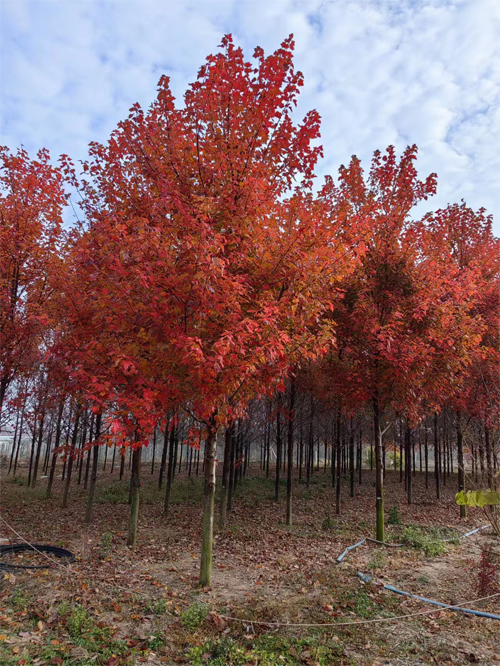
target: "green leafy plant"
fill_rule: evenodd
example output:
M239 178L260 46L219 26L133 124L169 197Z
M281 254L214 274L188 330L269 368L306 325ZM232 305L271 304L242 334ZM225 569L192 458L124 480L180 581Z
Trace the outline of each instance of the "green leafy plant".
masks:
M152 613L156 615L161 615L166 612L167 608L166 599L160 598L153 601L147 603L144 607L144 614Z
M313 636L298 638L268 634L262 634L250 643L246 642L243 644L234 639L227 637L213 641L208 641L191 649L188 654L189 663L193 666L203 666L207 664L214 666L245 666L249 664L257 664L261 666L294 666L305 663L314 664L320 666L331 666L342 663L343 648L339 642L332 639L319 636Z
M389 513L388 520L388 524L391 525L401 525L401 516L399 508L396 504L391 509Z
M329 511L326 517L323 521L322 525L322 529L326 531L334 529L335 525L335 523L331 515L331 512Z
M209 608L207 604L202 602L196 601L190 605L190 607L180 615L181 622L186 629L194 630L198 628L205 620L208 614Z
M407 545L423 551L428 556L436 556L442 554L446 548L444 543L436 540L424 533L418 528L414 526L408 526L403 530L402 537L402 541Z

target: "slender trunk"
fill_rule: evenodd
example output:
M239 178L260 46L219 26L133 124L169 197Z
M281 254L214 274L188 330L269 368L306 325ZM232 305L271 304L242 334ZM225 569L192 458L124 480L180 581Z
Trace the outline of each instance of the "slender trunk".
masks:
M402 483L403 479L403 462L404 456L403 435L403 431L401 425L400 425L398 429L399 433L399 453L400 483ZM405 476L405 483L406 481L406 474ZM405 486L405 491L406 489L406 484Z
M358 452L359 460L359 466L358 471L359 473L358 482L361 486L362 482L362 466L363 462L362 453L362 430L360 430L359 437L359 454Z
M87 431L88 415L86 412L85 414L83 431L81 439L79 450L78 480L77 482L79 486L81 484L81 480L83 468L83 452L86 441Z
M178 432L178 426L175 420L174 420L171 428L168 447L168 463L166 485L163 514L166 515L168 514L170 495L172 486L175 463L174 457ZM167 449L167 429L165 432L165 439L164 448Z
M84 490L87 490L88 486L88 482L90 470L90 462L92 455L93 447L90 446L93 440L94 434L94 422L95 416L93 412L92 412L91 416L89 434L89 448L87 454L84 482Z
M229 425L225 430L224 447L223 472L222 475L222 490L219 511L219 529L223 530L225 527L227 508L227 495L229 479L229 473L231 462L231 451L232 429Z
M162 489L164 474L165 474L167 455L168 450L169 434L169 425L171 419L167 418L163 439L163 447L161 460L160 465L158 484L158 490Z
M419 470L421 474L423 470L422 457L422 447L421 434L421 430L419 430Z
M331 459L330 463L331 473L331 482L332 488L335 488L336 462L336 433L335 435L336 421L335 424L332 418L331 433Z
M484 445L483 434L484 433L480 432L479 455L480 473L481 477L481 481L483 482L485 478L485 452Z
M266 478L269 478L270 453L271 449L271 421L272 403L268 398L267 404L268 408L267 417L267 445L266 468Z
M62 505L63 509L67 507L73 465L74 459L74 454L77 440L78 430L80 415L80 410L81 409L77 408L74 425L71 446L70 450L68 454L67 469L66 481L64 491Z
M349 448L349 454L350 462L349 460L350 470L350 494L351 498L354 497L355 466L354 461L354 455L355 435L354 431L353 420L351 416L350 423Z
M439 463L439 443L438 420L438 415L435 411L434 418L434 471L436 487L436 499L440 500L440 486Z
M425 461L425 486L427 490L428 488L428 474L429 470L428 465L428 434L427 427L425 427L424 455Z
M306 485L309 490L310 485L311 467L311 454L313 446L313 430L314 408L314 400L311 394L310 407L310 417L309 432L307 448L306 455Z
M339 406L337 413L336 440L336 454L337 460L336 483L336 514L340 514L341 494L341 475L342 463L341 440L341 407Z
M4 376L0 381L0 417L1 419L3 404L9 383L9 381L8 377Z
M29 465L27 485L29 487L31 486L31 482L32 472L34 457L35 448L37 437L38 432L37 428L38 418L38 408L35 409L33 424L33 429L31 443L31 449Z
M8 472L7 471L8 476L10 474L13 463L16 447L19 422L19 409L16 413L16 421L13 439L12 449L10 458Z
M234 482L235 453L236 439L235 432L235 428L234 424L231 428L230 447L230 453L229 476L228 490L227 501L227 510L229 513L232 509L232 505Z
M408 504L412 504L412 480L411 457L411 431L409 423L407 421L405 432L405 470L407 490L407 500Z
M484 430L485 434L486 462L487 472L488 486L491 490L495 490L494 476L494 472L492 450L489 428L485 426Z
M126 451L124 448L120 448L120 463L119 480L121 481L123 477L125 469L125 463Z
M463 435L461 419L461 413L457 411L456 420L457 439L458 473L458 488L459 492L465 490L465 471L464 466L463 443ZM460 505L460 518L466 518L466 505Z
M293 458L293 441L294 419L295 387L295 379L292 375L290 390L290 396L288 420L287 447L288 448L287 463L287 496L286 519L286 524L291 527L292 523L292 480ZM325 455L325 463L326 461L326 453Z
M50 499L51 495L57 460L59 453L58 449L60 442L61 433L62 429L62 418L65 400L66 399L62 399L59 408L56 427L56 435L49 478L46 495L46 499Z
M90 479L90 484L88 494L85 521L87 525L91 522L97 479L99 451L99 441L102 415L99 411L96 418L95 427L94 442L92 448L92 469ZM91 439L92 437L92 423L91 425Z
M130 486L131 490L130 495L130 511L129 526L127 544L130 548L134 548L136 544L140 495L140 488L141 484L140 479L140 468L142 448L138 447L133 451L132 460Z
M278 398L278 407L276 419L276 444L277 454L275 474L275 501L279 501L279 487L280 483L281 461L282 446L281 435L280 403Z
M180 450L179 460L178 467L178 473L182 472L181 471L182 466L183 450L183 446L182 442L178 444L178 446Z
M62 471L61 480L64 481L65 479L67 464L67 449L70 438L71 426L73 415L73 404L70 403L70 408L66 432L65 445L65 453L63 463L63 467Z
M373 400L374 431L375 437L375 452L376 474L376 539L380 541L384 541L384 498L383 475L382 446L381 419L382 416L377 396Z
M16 477L17 465L20 451L22 439L23 432L24 418L25 413L24 410L24 405L23 407L23 411L21 415L21 421L19 431L18 441L16 451L14 462L13 476Z
M157 433L157 428L155 427L153 431L153 439L152 456L151 471L151 475L155 474L154 473L155 463L156 445Z
M202 587L209 586L211 581L212 559L213 551L214 504L216 481L216 433L215 417L213 417L209 424L208 433L205 445L205 468L204 491L203 524L203 531L201 555L200 574L199 582Z
M38 440L33 471L31 487L35 487L37 479L39 464L41 450L43 439L43 434L45 418L46 413L45 408L42 414L42 418L40 424L38 436Z
M188 474L188 478L192 477L191 476L192 468L193 448L191 445L189 452L188 459L189 457Z

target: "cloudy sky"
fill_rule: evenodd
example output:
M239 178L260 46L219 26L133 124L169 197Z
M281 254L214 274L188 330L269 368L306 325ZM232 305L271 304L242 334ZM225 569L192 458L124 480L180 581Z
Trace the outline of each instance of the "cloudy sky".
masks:
M434 170L438 175L438 195L424 205L425 210L463 199L474 208L484 207L494 215L494 230L500 236L500 0L0 0L0 143L14 149L22 143L31 152L45 145L54 157L63 152L84 160L89 140L103 141L136 100L145 107L152 102L160 74L170 75L173 92L180 99L207 55L216 51L223 34L230 32L249 58L257 44L269 54L292 32L296 41L296 66L306 77L297 114L316 108L322 116L322 140L325 156L317 172L333 174L356 153L367 165L374 150L393 143L399 151L412 142L419 146L419 171L423 177Z

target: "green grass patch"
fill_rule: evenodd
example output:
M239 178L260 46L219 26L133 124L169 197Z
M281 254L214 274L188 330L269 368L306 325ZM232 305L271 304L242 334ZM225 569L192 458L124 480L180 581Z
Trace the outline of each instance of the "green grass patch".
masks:
M208 614L209 608L206 603L195 601L190 605L188 609L181 614L180 619L183 626L192 631L200 627L205 620Z
M299 638L280 635L263 634L250 641L240 639L224 638L206 641L201 645L190 649L187 656L189 663L193 666L203 666L208 663L212 666L245 666L249 664L257 664L261 666L293 666L306 663L322 666L329 666L342 663L347 663L343 657L343 648L339 640L321 635Z
M435 532L430 531L427 533L415 526L410 525L404 528L401 536L402 542L411 547L423 551L427 556L432 557L440 555L445 552L446 548L445 543L441 542Z

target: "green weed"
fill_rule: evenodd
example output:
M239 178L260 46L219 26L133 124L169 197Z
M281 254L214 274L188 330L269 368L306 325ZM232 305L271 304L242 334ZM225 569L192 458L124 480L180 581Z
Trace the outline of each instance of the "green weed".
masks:
M388 523L390 525L401 525L401 516L399 508L396 504L389 510Z
M437 556L445 552L446 548L444 543L436 540L432 535L426 534L416 527L410 525L403 530L402 537L402 541L407 545L423 551L428 556Z
M197 601L192 603L188 609L181 614L180 619L183 626L192 631L201 626L208 614L209 609L207 604L202 602Z
M231 638L225 638L212 641L207 641L202 645L191 649L188 654L189 663L193 666L203 666L209 662L212 666L243 666L247 664L257 664L261 666L295 666L306 663L314 664L320 666L332 666L341 662L343 649L339 642L325 636L314 636L299 638L264 634L255 638L251 643L246 642L243 644Z

